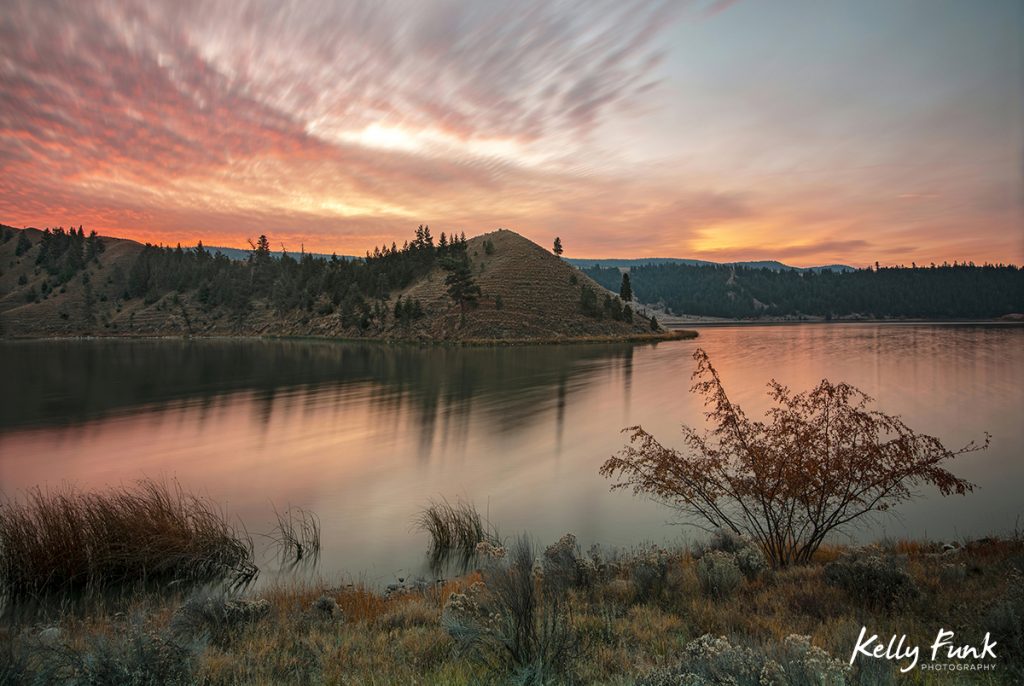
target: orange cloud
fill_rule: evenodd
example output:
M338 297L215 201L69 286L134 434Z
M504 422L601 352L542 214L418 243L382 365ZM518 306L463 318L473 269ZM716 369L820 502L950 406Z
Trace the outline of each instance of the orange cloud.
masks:
M539 0L509 9L477 3L309 3L297 8L262 2L41 2L14 0L0 18L0 168L0 221L16 225L76 225L153 242L239 246L261 232L291 249L360 254L373 245L403 240L417 223L469 233L509 226L544 244L559 234L573 257L674 256L729 260L774 258L809 263L965 259L1020 262L1024 256L1020 201L1012 189L1019 170L969 174L932 165L912 178L905 166L849 164L805 172L798 159L800 134L755 123L727 134L712 128L683 132L643 129L643 115L671 93L665 34L683 12L676 4L641 0L596 9L586 1L557 7ZM693 16L719 23L742 8L720 1L693 7ZM751 84L761 101L771 104L763 85Z

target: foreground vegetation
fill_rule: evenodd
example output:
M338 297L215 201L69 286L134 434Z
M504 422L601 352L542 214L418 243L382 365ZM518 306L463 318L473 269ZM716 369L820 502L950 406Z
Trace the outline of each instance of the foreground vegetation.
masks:
M227 581L230 586L241 587L253 580L258 573L253 561L253 544L248 535L236 529L212 502L183 492L177 485L144 480L134 487L121 487L102 493L85 493L69 489L49 493L38 489L28 492L24 499L0 502L0 599L16 605L53 597L97 594L129 584L158 585Z
M821 546L811 563L772 571L741 539L720 535L704 546L665 549L649 545L628 551L580 550L570 535L541 552L520 539L503 548L485 545L477 560L478 570L454 581L406 586L386 594L352 584L305 583L273 586L242 597L204 591L174 596L141 594L103 611L7 625L0 633L0 684L307 684L481 683L758 684L1013 683L1021 677L1024 545L1020 539L986 539L951 548L916 542L889 542L858 550ZM883 636L907 634L910 642L928 646L939 627L954 630L963 641L979 644L988 630L997 642L997 670L970 675L914 671L900 676L896 662L859 658L851 669L846 665L861 626Z

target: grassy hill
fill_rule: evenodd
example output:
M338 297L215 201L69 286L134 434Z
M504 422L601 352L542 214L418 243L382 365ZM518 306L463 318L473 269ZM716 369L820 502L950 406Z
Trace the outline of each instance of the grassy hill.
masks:
M0 334L6 337L95 336L175 336L268 335L462 342L523 342L640 339L672 336L638 313L624 317L619 299L566 262L512 231L501 230L469 239L454 254L465 260L480 293L474 306L462 306L449 296L445 263L442 248L408 246L358 261L336 261L307 256L268 261L262 271L256 262L241 262L199 251L158 248L123 239L48 232L0 226ZM398 302L416 304L416 316L399 316ZM583 303L585 290L593 292L596 309Z

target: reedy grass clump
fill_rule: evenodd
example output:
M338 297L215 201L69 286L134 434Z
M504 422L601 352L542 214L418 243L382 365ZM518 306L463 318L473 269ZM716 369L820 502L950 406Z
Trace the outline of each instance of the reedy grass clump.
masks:
M56 595L99 592L126 584L163 585L172 583L226 581L233 586L245 586L259 573L253 562L253 546L248 534L233 527L224 513L207 500L184 492L179 485L143 480L133 488L122 487L99 493L82 493L69 488L55 493L34 488L23 499L0 502L0 596L13 603Z
M277 522L276 529L268 536L278 548L280 562L282 566L293 567L305 564L315 565L319 559L321 545L320 540L320 520L314 513L298 508L289 507L283 514L274 509Z
M441 567L454 556L458 556L465 566L475 557L477 548L480 543L489 543L499 547L500 542L497 532L491 524L485 520L471 503L459 501L455 506L443 498L439 500L432 500L418 515L414 524L415 528L429 534L431 538L429 553L432 565L435 569Z

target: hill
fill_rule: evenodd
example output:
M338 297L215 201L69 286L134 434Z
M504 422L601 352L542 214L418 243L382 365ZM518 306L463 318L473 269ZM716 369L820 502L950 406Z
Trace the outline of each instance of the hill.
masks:
M96 336L267 335L463 342L520 342L645 339L677 336L656 326L569 264L514 232L501 230L469 239L442 236L436 244L428 228L420 227L413 242L376 249L360 260L283 255L273 260L266 239L243 262L203 248L160 247L71 230L41 231L0 226L0 334L7 337Z

